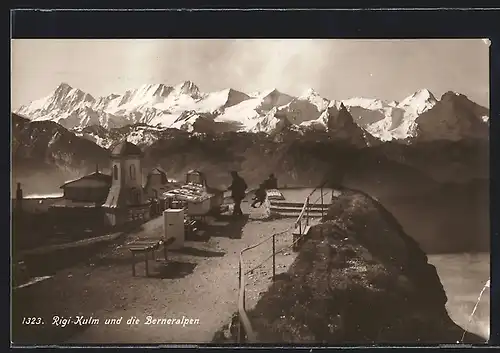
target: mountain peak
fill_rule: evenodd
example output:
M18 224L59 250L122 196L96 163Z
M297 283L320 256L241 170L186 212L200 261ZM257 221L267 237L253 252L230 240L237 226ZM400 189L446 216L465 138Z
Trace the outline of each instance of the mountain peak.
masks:
M421 89L417 91L416 90L415 95L425 97L430 100L434 100L435 101L436 99L434 95L430 90L426 89Z
M424 102L426 101L431 103L435 103L438 101L437 100L433 94L427 89L419 89L411 95L404 99L400 104L402 106L411 104L411 102L415 101Z
M51 96L56 97L62 98L68 96L79 97L83 97L84 100L89 101L93 101L94 99L91 95L77 88L75 88L64 82L61 82L53 92Z
M68 84L64 82L63 82L59 84L54 91L55 94L58 95L62 93L66 93L72 90L74 88Z
M155 97L157 96L166 97L173 89L173 88L164 84L160 83L155 83L157 84L145 84L140 87L137 91L142 93L145 96Z
M224 93L229 95L234 94L241 94L246 96L249 97L249 95L247 95L247 94L232 88L227 88L220 92L224 92Z
M489 135L488 119L489 113L487 108L481 106L470 100L465 95L451 91L444 93L440 100L433 109L427 111L423 114L419 115L415 122L418 124L417 137L422 140L448 140L457 141L468 138L487 140Z
M466 99L466 96L462 94L452 91L447 91L442 95L441 100L444 100L457 97L465 97Z
M186 94L190 95L194 97L199 95L200 93L198 86L191 81L187 80L175 86L175 90L179 92L181 94Z
M281 92L276 88L273 88L259 92L260 97L261 96L265 96L281 94Z
M432 93L427 89L419 89L414 93L406 98L398 104L398 108L402 108L408 111L411 111L412 116L415 117L421 114L435 106L438 101Z
M162 83L150 83L135 87L119 95L114 94L94 99L88 94L63 82L49 96L30 103L16 111L34 120L51 120L71 129L84 127L94 124L110 128L139 123L159 127L179 128L184 123L193 125L197 121L213 120L223 129L232 129L244 131L256 130L266 132L281 128L281 123L307 127L314 126L326 126L326 117L331 116L343 123L337 126L351 125L350 120L376 137L390 136L395 139L408 136L417 124L416 119L423 113L438 105L445 105L452 112L468 105L468 98L453 92L448 92L443 95L446 101L439 103L428 89L419 89L400 103L394 101L390 102L374 98L353 98L337 101L324 98L311 87L304 90L301 96L291 96L282 92L275 87L250 96L242 92L229 87L220 91L202 93L193 81L188 80L172 85L166 85ZM478 118L485 122L489 113L471 106ZM435 112L441 111L436 107Z
M68 84L69 83L63 82L61 82L58 86L57 88L67 88L71 89L73 87Z

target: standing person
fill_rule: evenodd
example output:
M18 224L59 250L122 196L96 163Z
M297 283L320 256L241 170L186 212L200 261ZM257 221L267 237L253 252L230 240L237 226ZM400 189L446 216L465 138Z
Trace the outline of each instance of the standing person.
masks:
M244 198L246 194L247 185L244 179L238 175L237 171L232 171L231 174L233 180L231 186L227 189L231 191L231 196L234 201L234 205L233 216L242 216L243 214L241 208L241 203Z
M274 174L270 174L268 178L264 183L265 183L265 187L267 190L274 189L278 189L278 183L277 179Z

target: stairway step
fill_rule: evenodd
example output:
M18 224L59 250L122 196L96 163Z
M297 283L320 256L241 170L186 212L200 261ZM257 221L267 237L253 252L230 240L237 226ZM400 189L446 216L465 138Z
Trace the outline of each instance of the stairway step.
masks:
M296 212L297 214L301 212L303 210L299 208L287 207L275 207L271 206L270 208L271 212ZM323 212L326 213L328 209L328 208L324 207L323 210L321 208L313 209L309 209L309 211L306 210L305 213L309 212L310 213L319 213Z
M280 202L271 201L270 204L272 208L272 206L279 207L291 207L303 209L304 203L283 202L280 201ZM321 204L317 203L318 204L312 204L308 206L311 208L321 208L322 206ZM330 204L324 203L323 206L323 208L327 208L331 205Z
M300 213L298 212L271 212L272 215L286 218L296 218L298 217ZM315 213L311 214L309 214L309 217L312 218L321 218L321 214Z

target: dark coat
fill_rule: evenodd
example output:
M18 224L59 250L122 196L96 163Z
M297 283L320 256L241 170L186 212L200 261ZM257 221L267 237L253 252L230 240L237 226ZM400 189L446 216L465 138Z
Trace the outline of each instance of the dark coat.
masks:
M267 196L266 191L264 188L260 188L255 191L255 198L259 200L265 200L266 196Z
M274 177L269 177L265 182L265 187L267 190L272 189L278 189L278 182L276 178Z
M239 176L238 176L234 178L233 177L233 181L231 185L228 189L231 190L231 197L233 198L242 199L244 198L246 194L245 192L248 187L244 179Z

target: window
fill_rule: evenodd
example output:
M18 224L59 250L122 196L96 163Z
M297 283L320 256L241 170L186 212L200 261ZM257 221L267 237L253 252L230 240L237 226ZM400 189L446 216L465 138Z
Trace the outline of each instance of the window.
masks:
M140 193L138 189L134 188L133 187L130 191L130 202L132 205L136 205L140 204Z
M113 170L113 172L114 180L118 180L118 169L117 165L114 165Z
M135 175L136 171L135 169L135 165L131 164L133 165L130 165L130 176L131 180L135 180Z

